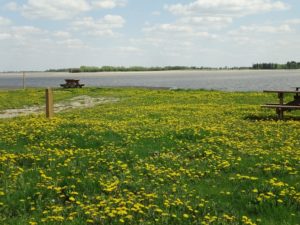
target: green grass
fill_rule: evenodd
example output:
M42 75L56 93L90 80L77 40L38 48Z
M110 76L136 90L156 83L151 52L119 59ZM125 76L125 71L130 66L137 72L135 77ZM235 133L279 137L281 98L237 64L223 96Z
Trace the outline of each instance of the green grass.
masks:
M232 224L295 225L300 224L300 140L300 112L287 112L286 121L276 121L275 110L261 109L260 104L277 101L277 97L273 94L186 90L154 90L123 88L84 88L82 89L55 89L54 94L55 103L81 95L119 98L118 102L105 103L91 108L70 110L56 114L55 118L50 120L41 115L36 115L0 120L0 224L179 224ZM0 110L27 106L44 104L44 89L30 89L28 90L0 91Z

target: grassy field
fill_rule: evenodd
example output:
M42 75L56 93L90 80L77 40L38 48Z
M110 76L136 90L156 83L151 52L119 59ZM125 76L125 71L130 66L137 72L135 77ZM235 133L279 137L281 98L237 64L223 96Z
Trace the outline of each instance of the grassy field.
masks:
M74 90L56 89L55 94L55 102L81 95L119 98L118 102L102 104L92 108L70 110L58 114L51 120L45 119L43 115L37 115L0 120L0 224L20 225L51 224L182 224L230 224L295 225L300 223L300 112L287 113L286 121L276 121L275 110L261 109L258 105L270 102L277 102L277 95L258 93L229 93L214 91L201 91L85 88ZM0 109L17 108L27 105L44 105L44 90L31 89L24 91L0 91Z

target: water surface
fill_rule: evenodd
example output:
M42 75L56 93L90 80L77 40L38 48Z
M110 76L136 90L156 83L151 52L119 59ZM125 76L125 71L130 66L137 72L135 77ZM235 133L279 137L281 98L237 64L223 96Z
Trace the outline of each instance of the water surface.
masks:
M69 78L80 79L80 83L86 84L84 86L111 87L125 86L150 87L162 87L171 88L194 89L221 90L230 91L260 91L266 89L286 89L297 86L300 86L300 70L271 70L265 71L243 70L230 71L184 71L150 72L120 72L82 73L73 74L67 73L54 73L42 72L26 73L26 87L60 87L60 84L64 83L64 79ZM23 83L22 73L0 73L0 88L13 88L22 87Z

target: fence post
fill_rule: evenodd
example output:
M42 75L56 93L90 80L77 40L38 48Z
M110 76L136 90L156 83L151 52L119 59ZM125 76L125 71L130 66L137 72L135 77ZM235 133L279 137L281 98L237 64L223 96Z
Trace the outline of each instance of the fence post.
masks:
M25 89L25 72L23 72L23 89Z
M46 117L48 118L52 118L54 115L53 97L53 92L51 88L47 88L46 91Z

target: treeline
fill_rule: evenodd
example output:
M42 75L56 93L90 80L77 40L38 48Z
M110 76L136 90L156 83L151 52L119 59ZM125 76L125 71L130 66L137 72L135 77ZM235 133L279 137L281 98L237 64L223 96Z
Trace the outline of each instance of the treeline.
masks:
M92 66L82 66L78 68L72 68L54 69L50 69L45 72L68 72L72 73L89 72L117 72L152 71L159 71L192 70L234 70L257 69L262 69L260 70L271 69L275 70L278 69L300 69L300 62L290 61L292 62L287 62L286 64L270 63L257 63L252 65L252 67L200 67L176 66L154 67L150 67L134 66L130 67L116 66L104 66L100 67Z
M204 67L197 67L177 66L156 67L150 67L134 66L130 67L116 66L104 66L100 67L90 66L82 66L79 68L72 68L54 69L50 69L45 72L68 72L72 73L89 72L121 72L142 71L157 71L178 70L193 70L210 69L214 69L216 68Z
M104 66L100 67L82 66L79 69L79 73L80 72L120 72L139 71L157 71L176 70L189 70L200 69L196 67L175 66L157 67L143 67L141 66L125 67ZM71 72L77 72L78 70L74 71L75 70L71 70Z
M79 68L72 68L54 69L50 69L45 71L48 72L68 72L72 73L89 72L132 72L137 71L135 72L144 71L164 71L189 70L233 70L252 69L249 67L199 67L175 66L155 67L149 67L135 66L131 67L105 66L100 67L90 66L82 66Z
M252 69L274 69L272 70L277 69L300 69L300 62L290 61L292 62L288 62L285 64L269 63L261 63L253 64Z

